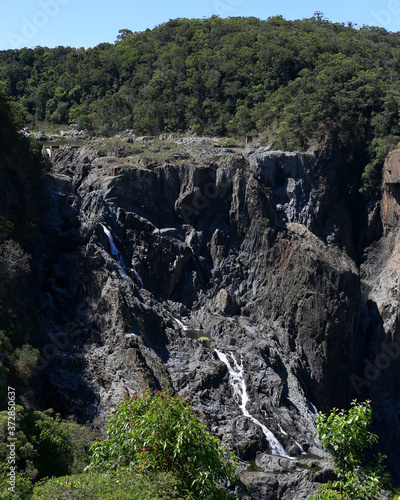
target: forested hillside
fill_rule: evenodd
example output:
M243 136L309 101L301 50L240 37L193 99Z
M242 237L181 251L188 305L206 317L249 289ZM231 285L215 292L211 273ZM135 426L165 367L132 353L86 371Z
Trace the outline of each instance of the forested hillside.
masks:
M219 135L268 132L289 146L305 145L312 137L318 139L338 129L359 136L384 136L398 133L400 41L399 35L374 27L355 28L330 22L319 17L297 21L287 21L277 16L264 21L254 18L238 18L222 19L215 17L209 19L176 19L141 33L122 30L115 44L103 44L88 50L66 47L11 50L0 53L1 66L0 79L8 82L11 94L19 99L30 122L46 120L55 123L71 123L77 120L103 134L130 127L139 133L148 133L177 130Z
M23 49L0 52L0 80L7 82L11 93L23 107L27 122L33 124L44 121L56 124L76 123L94 134L107 135L129 128L140 134L152 134L167 131L180 131L210 135L228 135L261 134L275 146L287 149L305 148L333 135L352 147L372 173L387 151L397 143L400 135L399 124L400 85L398 76L400 65L400 35L375 27L356 28L334 23L317 16L310 19L287 21L278 16L264 21L254 18L176 19L139 34L122 29L115 44L103 44L87 50L68 47ZM370 195L371 187L367 183L365 189Z

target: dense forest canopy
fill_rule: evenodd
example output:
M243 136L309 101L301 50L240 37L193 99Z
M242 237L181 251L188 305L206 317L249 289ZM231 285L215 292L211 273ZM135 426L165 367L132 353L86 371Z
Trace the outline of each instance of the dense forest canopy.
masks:
M224 19L214 16L208 19L181 19L171 20L151 30L133 33L127 29L121 30L114 44L102 44L86 50L68 47L23 49L0 52L0 81L6 82L10 93L22 107L28 123L77 124L94 134L107 135L129 128L138 134L152 134L168 131L225 136L262 135L275 146L290 149L306 148L332 136L351 146L355 152L362 151L364 166L368 164L367 175L372 178L376 177L377 166L389 149L397 144L400 134L399 117L400 95L400 35L378 27L355 27L328 21L320 13L309 19L288 21L280 16L264 19L235 17Z

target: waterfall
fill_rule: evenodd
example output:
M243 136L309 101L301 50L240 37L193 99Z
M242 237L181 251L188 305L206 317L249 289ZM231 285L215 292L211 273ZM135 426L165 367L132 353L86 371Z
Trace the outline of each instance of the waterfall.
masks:
M297 441L293 439L293 440L296 444L298 447L302 455L306 454L306 453L303 448L301 444ZM288 436L287 432L283 429L279 423L277 423L277 425L280 431L283 435ZM263 410L261 410L261 411L266 418L266 412Z
M101 225L108 239L110 245L111 253L112 256L115 256L116 259L123 272L123 274L127 276L126 268L123 263L121 256L114 242L111 232L102 224Z
M127 269L124 264L122 260L122 258L116 246L111 233L108 229L107 227L102 224L101 223L102 228L108 239L110 246L111 251L111 255L115 257L118 263L121 268L124 275L127 276ZM131 272L132 271L134 275L138 285L140 288L144 288L142 279L136 271L132 269Z
M185 331L189 330L189 327L185 326L181 321L176 318L174 318L174 319L180 327L181 328Z
M298 441L294 440L294 441L300 450L300 451L302 455L306 455L307 454L301 445Z
M291 458L286 453L282 446L269 429L250 414L246 407L249 399L248 397L246 385L244 378L244 371L242 362L240 366L233 354L229 354L233 362L234 366L230 362L227 355L215 349L215 351L222 362L227 366L231 385L233 389L234 397L238 404L244 416L249 418L257 425L261 428L270 445L271 454L282 456L287 458Z

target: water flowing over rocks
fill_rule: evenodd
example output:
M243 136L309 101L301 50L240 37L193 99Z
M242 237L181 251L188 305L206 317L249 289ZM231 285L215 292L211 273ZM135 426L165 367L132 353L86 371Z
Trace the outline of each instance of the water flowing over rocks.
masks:
M53 351L40 374L49 405L66 414L73 413L81 420L103 417L123 398L149 386L155 389L172 389L184 397L215 434L237 452L242 462L242 483L236 487L237 499L307 499L320 483L332 477L331 467L316 437L315 412L348 404L358 393L351 376L362 376L365 358L373 356L371 344L398 336L397 249L395 233L374 243L364 255L362 274L369 297L365 298L356 261L356 240L350 213L340 195L345 162L328 146L312 153L279 153L260 146L234 150L181 141L179 159L145 166L139 157L99 156L93 147L65 148L53 152L53 171L48 175L49 203L41 224L43 240L37 265L40 278L39 322ZM391 429L384 441L388 453L399 440L393 392L398 393L397 363L395 358L379 381L362 388L373 392L380 413L385 409L381 390L385 390L390 416L381 416ZM229 359L239 367L248 400L238 404L230 378ZM280 451L263 427L269 430L281 447Z

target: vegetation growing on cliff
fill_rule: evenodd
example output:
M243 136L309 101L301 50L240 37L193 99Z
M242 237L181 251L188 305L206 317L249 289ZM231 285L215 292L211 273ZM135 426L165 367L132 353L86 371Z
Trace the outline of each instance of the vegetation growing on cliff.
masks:
M138 472L163 472L170 473L177 478L180 492L193 499L226 499L231 497L219 487L222 481L235 482L236 457L227 451L224 445L216 437L211 435L186 403L178 396L173 396L168 392L155 394L148 392L141 396L136 396L126 400L111 414L107 429L107 439L94 443L92 447L91 470L107 471L122 467Z
M358 403L354 400L349 411L334 409L327 415L320 413L317 418L318 436L325 447L330 451L338 479L321 486L322 491L312 496L313 500L333 499L376 500L382 497L383 491L390 487L390 478L383 463L386 457L378 454L372 464L365 459L365 451L377 443L379 437L370 431L372 420L372 413L370 402Z

